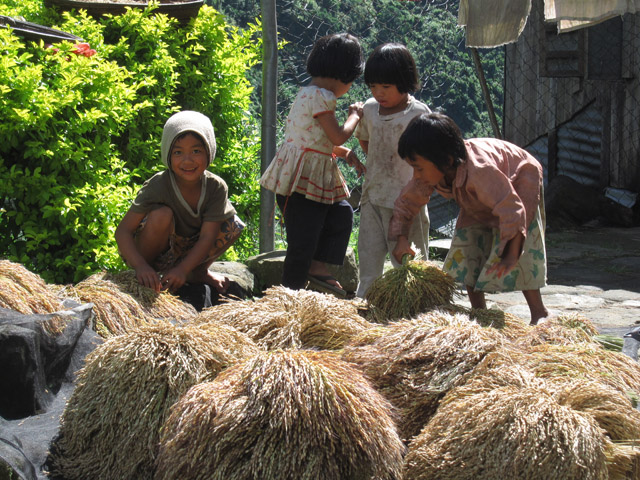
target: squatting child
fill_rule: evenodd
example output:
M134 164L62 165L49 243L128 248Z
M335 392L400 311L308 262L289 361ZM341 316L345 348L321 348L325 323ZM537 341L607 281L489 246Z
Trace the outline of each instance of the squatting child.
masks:
M324 36L316 41L308 57L306 67L312 81L300 89L288 115L284 140L260 181L263 187L276 193L276 200L284 218L287 240L287 251L283 268L282 285L292 289L304 289L308 281L319 284L342 297L346 294L339 282L330 274L327 264L343 265L352 227L353 209L346 200L349 196L348 188L336 162L336 157L341 157L361 172L362 166L354 152L342 146L351 136L362 114L362 104L350 105L345 123L340 125L335 114L337 99L348 92L353 82L362 72L364 60L359 40L349 34L343 33Z
M182 111L171 116L164 126L161 142L161 159L167 169L155 175L146 181L139 191L136 198L116 229L115 236L121 254L126 263L134 269L139 283L156 291L164 289L175 291L188 282L206 283L222 294L230 284L227 278L210 271L208 267L237 239L245 225L235 216L235 210L228 199L227 186L223 179L206 169L215 157L216 143L213 126L209 118L196 111Z
M356 295L363 298L373 281L383 273L384 263L388 253L394 267L400 266L392 254L396 242L388 240L388 225L393 212L393 204L402 189L412 178L412 168L400 159L397 152L398 139L410 121L419 114L431 112L428 106L417 100L410 93L419 89L419 80L415 62L409 50L403 45L396 43L386 43L375 48L365 63L364 79L373 96L364 105L362 118L354 133L366 155L366 170L360 204L360 224L358 241L359 263L359 282ZM423 258L427 258L428 250L429 218L425 205L417 214L409 229L408 240L420 251Z
M546 283L545 222L543 196L543 172L540 163L526 151L506 141L488 138L463 139L460 130L453 120L445 115L433 113L420 115L411 122L400 138L398 147L399 155L411 165L414 171L414 178L404 189L396 201L389 231L390 238L398 240L393 253L398 261L405 253L414 254L408 242L409 226L421 206L427 203L434 189L445 197L455 199L460 209L450 249L444 263L444 270L466 286L472 308L486 308L485 292L508 291L522 291L530 309L532 326L547 317L548 312L542 301L540 290Z

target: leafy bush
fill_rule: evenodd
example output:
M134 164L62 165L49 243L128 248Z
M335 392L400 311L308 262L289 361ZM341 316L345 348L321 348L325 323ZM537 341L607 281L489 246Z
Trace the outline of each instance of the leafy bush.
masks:
M0 29L0 173L0 256L16 261L52 282L75 282L98 270L123 268L114 239L114 230L144 180L163 167L158 155L163 124L172 113L184 109L198 110L211 118L216 132L218 153L211 169L228 181L232 202L247 225L247 232L227 255L227 259L256 253L259 204L258 173L259 141L257 121L248 114L251 88L246 78L247 70L257 62L260 46L257 24L241 30L225 25L223 17L205 4L194 22L180 29L176 20L152 13L154 6L146 10L128 10L126 14L93 20L83 12L60 15L41 6L41 0L9 0L0 6L0 15L17 16L83 37L97 53L89 57L73 53L77 46L65 41L52 47L20 38L7 29Z

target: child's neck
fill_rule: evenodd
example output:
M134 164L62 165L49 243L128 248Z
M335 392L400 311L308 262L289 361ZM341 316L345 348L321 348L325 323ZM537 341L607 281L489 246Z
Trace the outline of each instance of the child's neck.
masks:
M194 211L197 211L199 201L201 193L202 185L202 176L197 180L192 182L190 181L188 182L183 179L175 177L178 188L181 194L184 199Z
M323 77L313 77L309 85L313 85L323 89L331 91L337 98L341 95L341 89L344 88L344 83L338 80L333 78Z
M384 107L380 104L378 111L380 115L390 115L401 112L405 110L409 102L409 94L407 93L401 101L397 104L392 107Z

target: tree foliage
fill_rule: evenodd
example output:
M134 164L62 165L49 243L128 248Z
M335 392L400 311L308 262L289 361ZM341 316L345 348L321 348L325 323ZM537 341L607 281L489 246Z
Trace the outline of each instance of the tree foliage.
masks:
M257 62L260 49L257 25L249 25L241 30L227 26L223 17L210 6L203 6L196 21L180 29L176 20L153 13L153 7L97 20L80 13L58 15L37 0L9 1L0 7L0 14L25 17L29 21L44 23L83 38L97 53L89 58L75 53L77 46L65 41L50 47L41 42L25 41L7 29L0 29L0 164L0 256L19 262L53 282L77 281L98 270L123 268L113 236L115 228L142 182L162 167L159 156L162 127L170 114L186 108L200 111L212 119L218 142L218 154L211 168L228 182L231 200L248 224L247 232L228 254L231 258L254 253L259 205L256 165L259 147L257 121L248 114L251 88L245 72Z

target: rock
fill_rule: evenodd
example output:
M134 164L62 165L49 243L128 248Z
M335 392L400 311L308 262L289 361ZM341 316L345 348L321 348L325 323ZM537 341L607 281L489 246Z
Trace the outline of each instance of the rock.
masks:
M276 250L251 257L246 260L246 264L248 268L254 276L255 280L255 289L261 292L272 286L281 285L282 271L286 250ZM336 278L347 292L356 292L358 281L358 269L355 254L352 248L348 248L343 266L328 265L330 271Z
M26 315L7 309L0 309L0 363L3 367L0 371L0 390L4 393L0 397L0 416L9 419L23 418L45 410L64 380L77 342L87 326L91 315L92 304L85 304L69 310L47 314L36 314ZM64 329L59 332L48 332L47 327L60 318L64 320Z
M239 262L214 262L209 268L209 270L227 276L231 282L236 284L238 286L234 290L241 292L243 299L251 296L254 290L255 279L253 274L250 270L247 265Z

